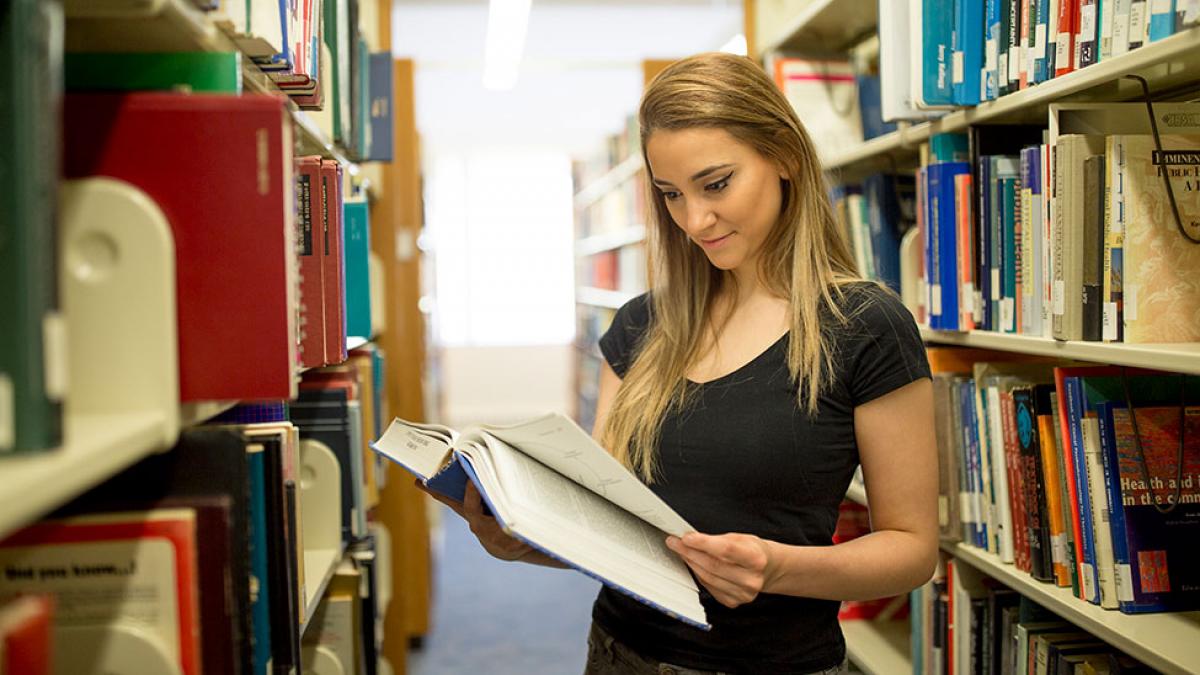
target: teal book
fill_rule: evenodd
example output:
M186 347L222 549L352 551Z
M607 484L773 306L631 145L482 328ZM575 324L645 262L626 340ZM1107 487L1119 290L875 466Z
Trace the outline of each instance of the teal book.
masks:
M247 445L247 468L249 476L249 521L247 526L249 538L248 553L251 579L250 590L251 620L253 635L252 650L253 675L267 675L271 664L272 644L271 640L270 585L268 577L267 514L265 478L265 455L263 446L258 444Z
M65 388L65 328L59 309L57 246L57 197L61 92L63 16L59 3L34 0L12 0L0 6L0 126L0 325L0 455L54 448L62 443L62 399Z
M240 52L177 52L173 53L67 53L64 60L65 89L73 91L171 91L242 94L242 60Z
M999 332L1016 333L1016 317L1015 306L1017 294L1017 272L1019 264L1017 258L1017 230L1019 222L1019 178L1006 178L1001 180L1002 237L1001 241L1002 255L1001 277L1002 285L1001 310L1001 323Z
M344 204L345 238L344 248L346 291L347 335L352 337L371 338L371 332L369 255L370 247L368 204L364 201L349 201Z
M968 135L964 133L938 133L930 137L930 147L933 163L946 162L969 162L969 150Z

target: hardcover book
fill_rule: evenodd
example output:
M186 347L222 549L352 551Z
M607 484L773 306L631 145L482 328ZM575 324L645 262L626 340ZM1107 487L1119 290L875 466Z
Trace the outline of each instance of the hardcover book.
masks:
M1162 173L1166 172L1172 185L1182 227L1193 240L1200 240L1200 136L1165 135L1161 137L1163 153L1156 152L1153 136L1148 135L1130 135L1113 138L1122 149L1125 208L1125 230L1123 255L1124 339L1127 343L1182 343L1200 341L1200 276L1194 272L1200 268L1200 246L1184 237L1174 219Z
M666 535L680 536L695 530L572 421L561 414L551 414L525 423L506 427L480 427L460 434L444 426L415 424L396 419L372 448L414 474L431 490L461 502L468 480L472 482L504 531L560 561L652 607L699 628L710 629L697 585L683 561L665 546Z
M297 362L296 299L296 270L291 121L283 100L269 95L232 96L209 94L136 93L123 95L67 94L64 131L66 177L106 176L131 183L155 200L169 220L174 235L180 372L181 401L291 399L296 393L294 373Z
M325 192L322 185L321 160L320 156L306 156L297 159L296 191L297 207L297 247L299 259L301 314L301 363L307 367L319 367L325 364L327 331L326 322L324 257L327 237L324 226L325 212Z

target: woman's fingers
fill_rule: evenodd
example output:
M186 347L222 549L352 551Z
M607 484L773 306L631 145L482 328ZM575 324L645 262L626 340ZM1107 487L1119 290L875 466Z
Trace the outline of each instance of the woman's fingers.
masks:
M418 480L414 480L414 486L432 497L436 500L450 508L461 516L466 517L463 508L463 504L430 489Z

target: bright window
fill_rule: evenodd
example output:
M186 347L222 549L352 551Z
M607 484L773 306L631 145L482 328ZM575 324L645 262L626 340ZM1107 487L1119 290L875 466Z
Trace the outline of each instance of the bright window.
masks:
M435 266L435 339L444 346L568 344L574 337L572 180L569 158L563 153L532 150L491 150L442 154L432 159L427 177L427 223Z

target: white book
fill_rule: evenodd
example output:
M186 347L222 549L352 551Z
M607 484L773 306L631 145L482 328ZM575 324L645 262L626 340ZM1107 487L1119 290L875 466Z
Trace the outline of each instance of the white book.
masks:
M1117 609L1118 605L1113 544L1103 466L1102 462L1098 419L1094 417L1085 417L1081 422L1081 432L1085 457L1085 468L1087 477L1095 547L1095 573L1099 583L1100 606L1106 609Z
M880 83L881 113L883 121L920 120L933 118L941 114L935 111L919 110L914 106L912 95L915 77L919 89L920 63L920 20L919 5L916 14L916 34L912 30L910 22L910 5L909 1L880 0L878 8L879 18Z
M710 628L695 582L684 562L665 545L667 535L681 536L695 530L646 486L566 416L554 413L513 426L477 426L460 434L448 427L394 420L384 435L370 447L414 474L431 490L461 502L468 479L473 483L504 532L603 583L669 615L703 629Z

